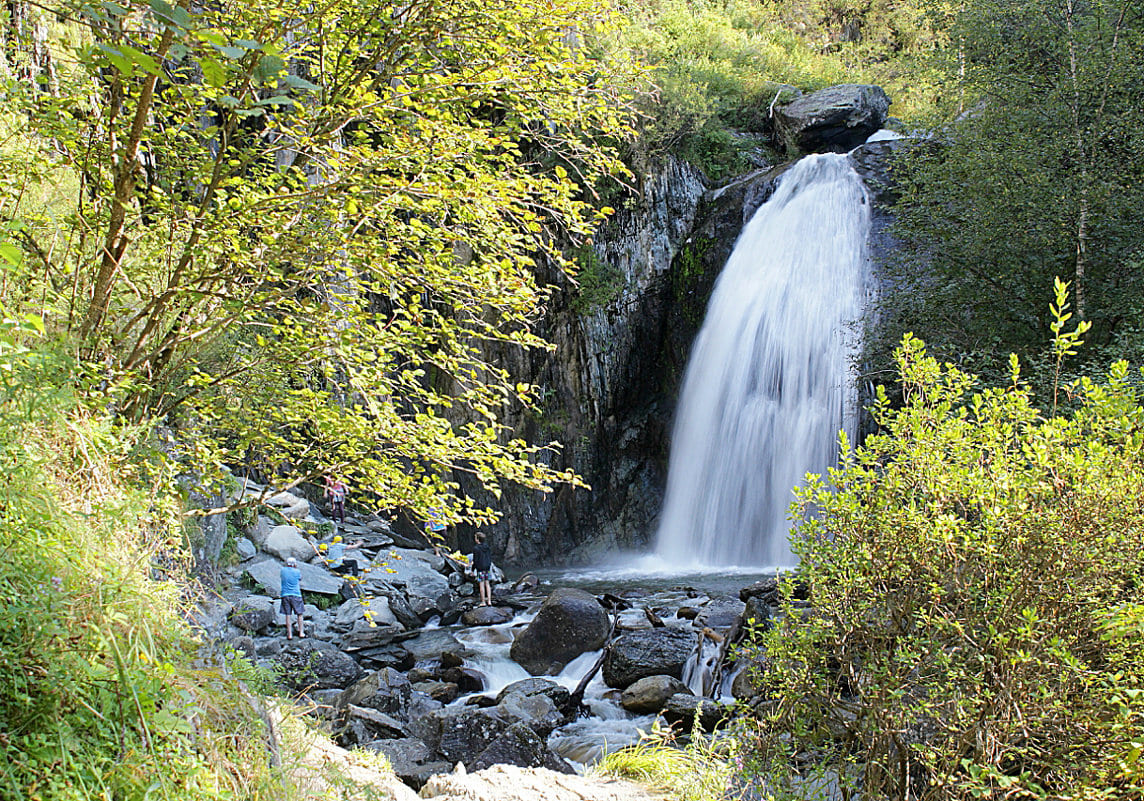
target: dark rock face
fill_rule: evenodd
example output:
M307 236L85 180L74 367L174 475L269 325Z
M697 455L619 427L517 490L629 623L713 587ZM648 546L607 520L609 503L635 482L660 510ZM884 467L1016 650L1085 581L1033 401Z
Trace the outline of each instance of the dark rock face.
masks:
M637 714L651 714L659 712L663 709L668 699L677 694L690 694L690 690L678 679L671 676L657 675L638 680L625 689L621 697L621 704L627 711Z
M509 727L488 746L468 767L470 771L478 771L496 764L510 764L522 767L542 767L562 773L575 773L573 768L553 753L537 733L524 724L518 723Z
M453 764L463 762L468 766L504 732L512 725L500 717L493 710L473 709L439 710L410 723L410 733L424 741L429 747L438 753L443 760Z
M872 134L881 128L887 116L891 100L879 86L845 84L827 88L798 98L786 106L776 108L775 115L777 133L790 152L845 152L862 143Z
M275 657L283 683L295 690L346 688L362 677L364 672L352 658L330 643L307 639L287 643Z
M370 708L400 718L406 717L412 693L412 685L405 675L391 668L384 668L365 677L347 689L339 698L336 704L339 708L351 706Z
M532 623L514 640L510 650L510 657L533 675L556 674L573 659L583 653L603 647L609 631L608 615L591 594L577 589L559 588L545 600Z
M614 642L604 662L602 670L605 683L611 687L626 688L640 679L663 674L680 680L683 668L696 645L696 638L693 632L662 628L625 633Z

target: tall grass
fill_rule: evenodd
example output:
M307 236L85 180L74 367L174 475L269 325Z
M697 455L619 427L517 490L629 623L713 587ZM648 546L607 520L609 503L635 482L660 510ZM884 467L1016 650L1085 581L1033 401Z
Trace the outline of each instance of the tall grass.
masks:
M27 347L28 327L7 320L0 335L0 439L0 713L0 799L191 799L281 797L281 787L269 762L264 722L240 678L258 678L248 663L209 661L182 618L189 600L178 556L180 551L175 496L141 488L131 457L144 429L124 429L80 403L68 389L80 378L67 358L44 346Z

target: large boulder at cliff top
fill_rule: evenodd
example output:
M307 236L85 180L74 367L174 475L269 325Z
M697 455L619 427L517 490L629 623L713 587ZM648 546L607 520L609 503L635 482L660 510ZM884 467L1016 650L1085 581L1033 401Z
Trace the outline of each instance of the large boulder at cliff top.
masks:
M614 642L604 662L602 670L605 683L610 687L625 688L642 678L658 675L665 675L680 679L685 665L696 645L696 636L693 632L664 628L656 628L623 634Z
M603 648L609 632L609 623L607 613L591 594L579 589L559 588L549 595L541 606L532 622L514 641L510 649L510 657L533 675L556 674L573 659L583 653Z
M621 705L625 710L637 714L653 714L662 710L669 698L680 693L689 694L690 690L678 679L670 676L656 675L638 680L624 690L621 697Z
M331 644L311 639L302 639L290 642L275 656L282 683L295 690L330 689L348 687L362 677L364 672L353 659Z
M831 87L800 97L789 104L775 108L776 131L788 150L794 152L845 152L861 144L872 134L881 128L886 119L891 100L880 87L869 85L845 84Z

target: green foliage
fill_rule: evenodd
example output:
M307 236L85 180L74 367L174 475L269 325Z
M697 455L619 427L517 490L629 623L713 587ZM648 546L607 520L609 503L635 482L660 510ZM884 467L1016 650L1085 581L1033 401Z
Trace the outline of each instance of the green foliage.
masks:
M1111 0L1077 4L1068 0L971 0L953 18L945 61L947 118L934 141L913 150L895 171L903 190L898 233L908 241L888 283L883 316L891 330L881 357L884 362L902 331L917 331L939 357L960 363L991 380L997 351L1026 354L1040 349L1041 335L1049 319L1040 297L1053 276L1064 276L1072 283L1078 315L1093 322L1088 360L1106 364L1113 356L1144 364L1138 331L1144 286L1138 266L1144 247L1140 213L1144 205L1144 114L1144 20L1132 4ZM1053 370L1045 370L1045 386Z
M36 30L13 27L14 42L41 38L52 61L55 89L47 94L36 81L9 80L4 90L11 115L0 204L18 230L19 252L7 253L6 296L20 316L34 308L88 367L87 390L127 419L175 423L181 462L205 479L214 466L252 462L284 483L335 472L382 508L441 509L448 521L486 522L496 513L461 499L451 470L472 473L495 497L505 479L542 490L577 477L549 469L541 445L520 441L500 422L506 408L532 402L533 387L515 382L487 355L504 349L548 347L532 330L548 293L535 279L539 260L571 269L558 247L586 236L603 215L581 198L582 190L625 172L609 143L626 137L633 68L609 56L588 57L589 46L611 19L590 0L416 3L396 14L389 5L338 0L303 18L277 0L201 5L143 2L93 4L63 0L45 5Z
M697 725L690 738L684 743L676 742L674 730L653 728L650 733L641 733L641 740L635 745L608 753L596 768L597 772L631 779L666 792L679 801L718 801L725 798L736 762L735 753L737 741L732 739L717 740L714 735L704 735Z
M921 3L862 2L781 2L761 4L736 0L661 0L651 3L629 4L625 11L629 24L621 30L613 47L631 52L650 66L656 90L645 105L647 118L634 154L637 164L671 153L686 157L717 180L744 171L749 165L745 152L758 146L729 135L731 131L769 133L771 104L793 100L793 88L811 91L836 83L868 82L883 85L895 100L895 111L910 120L933 115L938 93L926 57L940 39Z
M573 308L577 313L587 314L606 307L622 294L624 287L624 277L621 271L599 258L590 244L579 249L576 254L578 266L577 281L579 289L573 302Z
M0 493L0 710L0 799L182 798L276 797L264 753L261 722L244 700L239 678L255 679L251 666L233 663L237 675L204 668L199 647L183 624L178 584L149 578L151 567L171 577L179 573L175 550L178 527L171 503L128 486L133 469L124 461L137 430L107 423L74 401L66 387L68 358L39 346L26 350L21 365L8 358L0 398L0 455L6 466Z
M802 561L795 576L810 585L811 608L799 609L787 584L783 612L774 631L764 637L761 690L770 701L757 746L761 764L832 774L864 797L929 800L983 798L1116 799L1138 797L1144 790L1140 743L1144 742L1144 680L1136 658L1144 645L1139 609L1144 601L1144 513L1138 501L1144 491L1144 416L1140 387L1124 362L1115 363L1103 381L1082 379L1069 387L1076 406L1066 414L1046 416L1034 406L1015 357L1005 387L979 389L978 378L928 356L921 342L907 335L897 353L903 406L893 409L882 390L873 412L879 429L827 479L816 478L799 497L815 513L798 526L795 549ZM1058 288L1055 354L1074 348L1079 332L1066 334L1063 287Z

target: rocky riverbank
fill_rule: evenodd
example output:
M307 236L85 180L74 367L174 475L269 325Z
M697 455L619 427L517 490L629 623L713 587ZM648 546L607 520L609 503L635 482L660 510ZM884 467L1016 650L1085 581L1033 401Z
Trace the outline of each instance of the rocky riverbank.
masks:
M603 753L603 744L584 744L593 713L614 725L609 747L621 746L660 715L665 723L686 731L696 721L712 729L730 715L729 707L714 699L750 695L749 681L735 682L727 648L750 618L762 623L772 615L773 586L745 590L742 597L710 596L681 586L655 597L621 587L598 595L568 587L548 587L527 576L513 584L497 571L493 607L480 607L464 563L395 533L387 521L372 515L354 515L335 528L347 539L363 543L351 553L363 563L359 580L347 579L327 569L318 542L334 534L335 526L300 496L283 493L268 500L268 511L247 528L237 548L242 562L226 571L226 589L204 606L197 622L210 637L262 664L301 706L327 723L341 747L358 747L384 754L409 788L421 790L433 777L451 773L462 764L470 773L501 764L571 774ZM277 610L279 568L291 556L300 562L307 637L285 640L284 617ZM631 737L613 731L630 723Z

